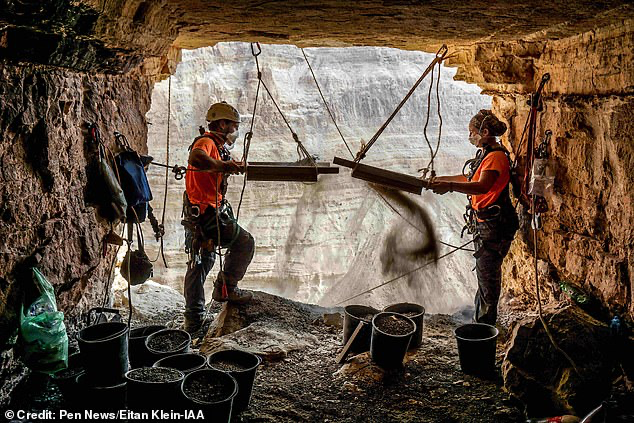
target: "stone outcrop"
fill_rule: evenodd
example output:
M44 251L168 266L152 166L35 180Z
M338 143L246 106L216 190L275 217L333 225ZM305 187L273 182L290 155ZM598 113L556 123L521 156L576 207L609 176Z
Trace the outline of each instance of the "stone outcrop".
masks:
M333 311L316 306L302 305L276 296L256 291L253 300L245 306L239 306L229 303L225 303L209 328L200 345L200 351L207 355L217 351L229 349L238 349L248 351L258 355L267 360L277 360L284 359L290 352L303 350L317 347L319 342L316 336L311 333L311 323L325 313Z
M612 384L613 370L617 364L616 339L610 337L609 328L573 305L564 308L544 310L544 319L559 348L571 358L574 366L550 342L538 317L529 317L516 324L503 365L503 374L505 386L508 391L527 405L527 414L532 416L558 415L563 414L584 415L601 403L608 395ZM544 361L550 364L544 367Z

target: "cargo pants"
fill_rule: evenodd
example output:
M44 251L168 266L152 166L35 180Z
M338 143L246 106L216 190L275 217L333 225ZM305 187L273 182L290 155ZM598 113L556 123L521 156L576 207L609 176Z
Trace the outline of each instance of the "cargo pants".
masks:
M482 222L476 221L476 231L474 235L474 243L475 249L474 256L476 260L476 272L478 283L478 287L475 297L475 311L474 320L479 323L495 325L497 318L497 309L501 291L502 277L502 263L510 248L515 233L517 229L517 217L514 210L512 216Z
M223 258L223 270L219 270L215 284L224 279L229 290L236 287L239 281L242 280L254 255L255 243L253 236L234 221L223 216L220 223L220 238L218 242L218 230L216 224L215 209L209 206L201 217L200 223L207 239L212 239L214 243L229 248ZM194 318L204 312L205 301L204 284L209 273L213 267L216 259L216 252L201 248L200 261L189 260L184 282L185 314ZM192 232L186 229L186 241L190 249L193 236Z

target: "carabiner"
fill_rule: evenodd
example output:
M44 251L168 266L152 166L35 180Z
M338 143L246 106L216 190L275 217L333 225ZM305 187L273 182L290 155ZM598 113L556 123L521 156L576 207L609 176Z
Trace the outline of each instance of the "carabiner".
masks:
M448 51L448 48L446 44L443 44L439 49L436 54L436 57L440 57L443 60Z
M256 43L251 43L251 47L252 55L255 57L259 56L259 55L261 52L261 48L259 44L259 42L254 42ZM257 45L258 50L257 54L254 49L254 44Z

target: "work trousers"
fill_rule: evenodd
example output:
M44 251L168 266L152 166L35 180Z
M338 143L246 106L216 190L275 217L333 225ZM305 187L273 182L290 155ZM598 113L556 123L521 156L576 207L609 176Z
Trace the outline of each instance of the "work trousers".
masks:
M516 228L515 223L498 218L490 221L476 222L476 231L474 235L474 243L475 249L474 256L476 260L476 271L478 282L478 289L475 296L475 313L474 320L479 323L495 325L497 318L497 308L501 290L502 278L502 263L510 248ZM516 222L517 217L513 214Z
M229 248L223 258L223 269L219 271L215 284L221 285L223 280L226 282L228 290L236 287L239 281L243 279L247 269L253 258L255 249L255 242L253 237L250 233L233 221L225 220L220 226L220 238L219 245ZM184 282L185 313L191 315L203 313L205 303L204 284L207 277L214 265L216 257L215 253L206 249L201 249L200 262L189 260ZM215 219L215 210L209 207L202 219L204 228L210 227L204 225L205 220ZM215 244L218 244L217 227L213 227L213 234L207 232L205 237L213 239ZM193 234L189 233L186 237L186 242L191 242Z

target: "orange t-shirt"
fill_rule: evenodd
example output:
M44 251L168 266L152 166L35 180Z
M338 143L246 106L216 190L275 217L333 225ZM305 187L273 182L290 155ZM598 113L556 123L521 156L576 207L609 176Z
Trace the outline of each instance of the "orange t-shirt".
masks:
M471 200L472 208L476 210L481 210L493 204L497 199L509 182L510 178L510 166L506 154L502 151L493 151L486 156L476 171L472 179L474 181L478 181L482 172L486 170L493 170L498 172L498 177L491 188L487 193L479 195L472 195Z
M214 205L218 200L218 204L222 201L223 197L218 188L221 184L223 174L219 172L210 173L206 172L188 171L198 169L189 164L185 179L186 181L186 191L191 203L199 205L203 214L208 205ZM206 132L203 137L197 140L192 147L192 151L195 149L200 149L213 159L222 160L217 145L213 139L214 135Z

